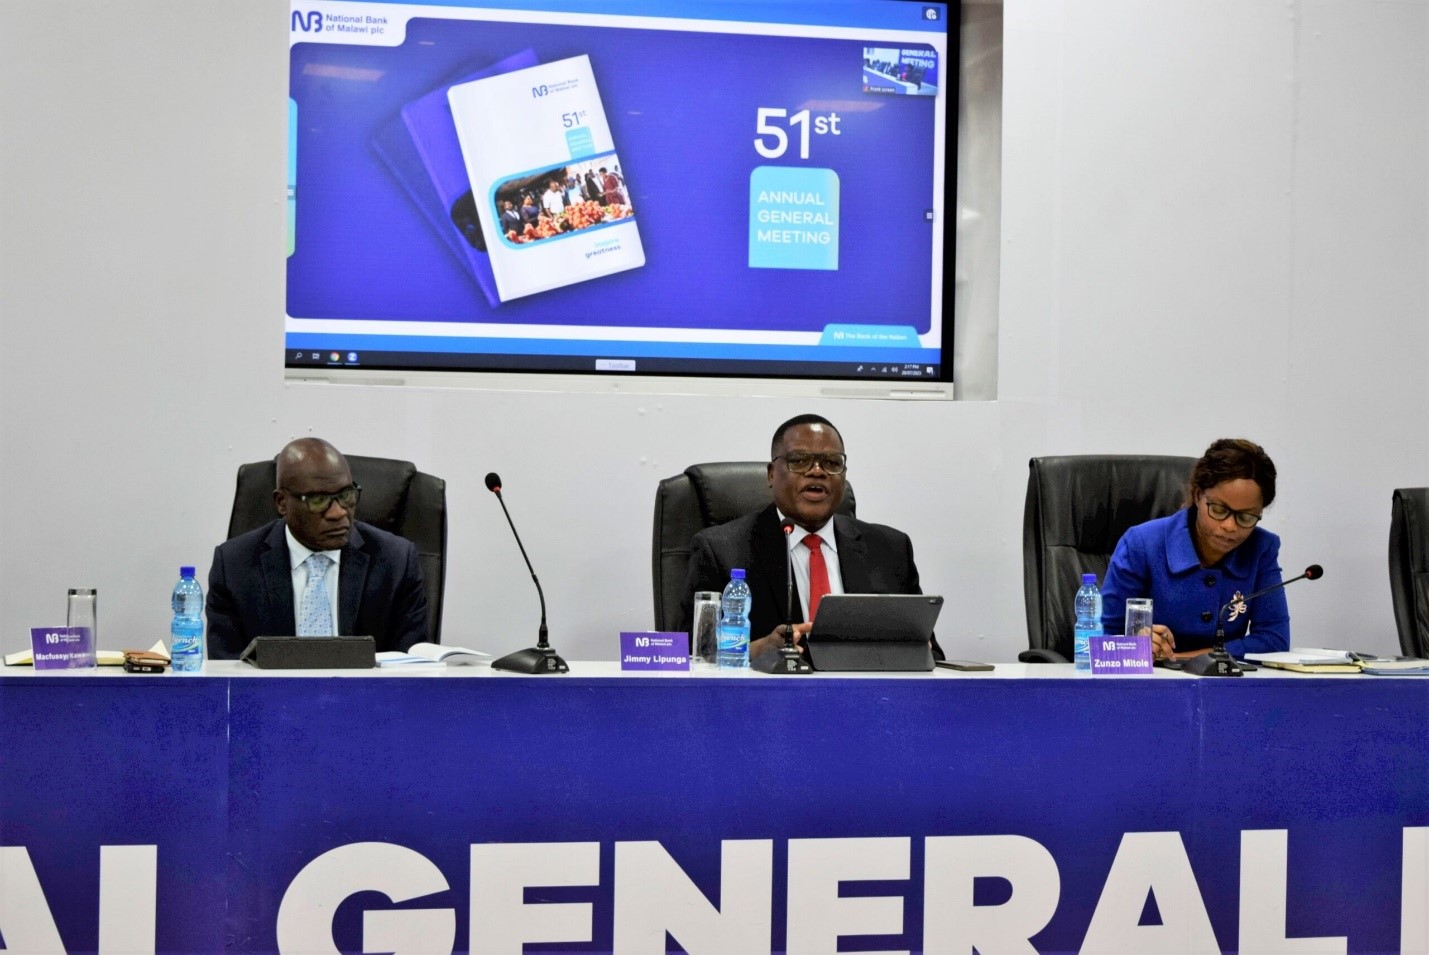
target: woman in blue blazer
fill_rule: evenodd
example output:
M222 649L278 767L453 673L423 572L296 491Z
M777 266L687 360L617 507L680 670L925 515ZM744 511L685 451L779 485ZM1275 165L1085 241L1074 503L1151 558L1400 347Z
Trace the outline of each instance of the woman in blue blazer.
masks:
M1124 609L1127 598L1148 597L1154 600L1153 652L1156 659L1192 657L1207 652L1215 641L1217 614L1222 608L1226 647L1231 656L1288 649L1289 615L1283 588L1248 601L1245 597L1282 582L1278 536L1257 525L1276 494L1276 469L1261 446L1244 439L1220 439L1212 444L1194 466L1189 482L1187 507L1177 513L1133 527L1124 534L1113 553L1103 586L1103 627L1108 634L1120 634L1124 628Z

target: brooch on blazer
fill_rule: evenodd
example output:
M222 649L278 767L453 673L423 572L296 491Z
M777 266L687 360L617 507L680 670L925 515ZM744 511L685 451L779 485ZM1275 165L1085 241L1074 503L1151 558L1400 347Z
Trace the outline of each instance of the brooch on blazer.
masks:
M1241 615L1247 612L1244 595L1240 591L1236 591L1232 597L1230 613L1227 617L1227 622L1231 622L1237 619Z

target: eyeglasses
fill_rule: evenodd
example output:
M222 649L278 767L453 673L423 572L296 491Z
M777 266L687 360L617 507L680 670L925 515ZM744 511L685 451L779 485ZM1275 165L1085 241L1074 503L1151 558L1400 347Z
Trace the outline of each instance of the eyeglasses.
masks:
M283 487L284 492L304 503L310 512L320 514L326 512L335 500L344 510L352 511L358 503L361 493L361 486L354 483L335 492L322 492L296 493Z
M833 475L841 474L846 470L847 456L842 452L820 453L793 451L783 455L776 456L775 460L783 459L788 470L797 473L807 473L817 464L825 473Z
M1206 512L1212 520L1219 522L1233 515L1236 525L1244 529L1253 528L1263 518L1262 514L1244 510L1235 510L1221 503L1205 499Z

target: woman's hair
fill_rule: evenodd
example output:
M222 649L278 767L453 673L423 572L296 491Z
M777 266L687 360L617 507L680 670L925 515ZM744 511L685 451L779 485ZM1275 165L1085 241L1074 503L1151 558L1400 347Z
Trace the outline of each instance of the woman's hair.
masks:
M1261 446L1245 439L1222 438L1213 442L1192 469L1187 494L1189 504L1194 504L1197 491L1204 492L1224 482L1239 479L1253 480L1260 488L1264 506L1270 506L1276 494L1276 469L1274 463Z

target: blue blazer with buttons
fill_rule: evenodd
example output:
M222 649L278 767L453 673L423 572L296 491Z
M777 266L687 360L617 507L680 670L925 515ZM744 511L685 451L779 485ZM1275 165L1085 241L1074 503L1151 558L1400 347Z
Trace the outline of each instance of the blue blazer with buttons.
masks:
M1124 607L1127 598L1151 597L1155 622L1171 628L1177 650L1195 650L1213 645L1217 610L1230 601L1282 582L1278 559L1280 540L1275 534L1257 526L1245 541L1213 567L1203 569L1191 539L1195 510L1189 507L1170 516L1147 522L1127 530L1116 547L1102 586L1104 633L1121 634L1124 629ZM1285 650L1289 647L1289 613L1283 588L1256 598L1243 609L1233 608L1225 613L1226 650L1232 655Z

